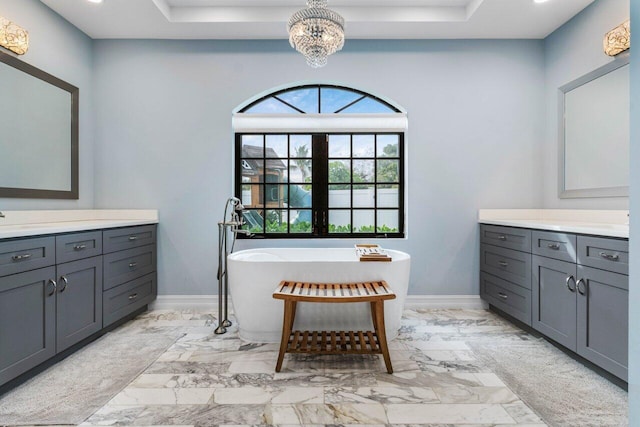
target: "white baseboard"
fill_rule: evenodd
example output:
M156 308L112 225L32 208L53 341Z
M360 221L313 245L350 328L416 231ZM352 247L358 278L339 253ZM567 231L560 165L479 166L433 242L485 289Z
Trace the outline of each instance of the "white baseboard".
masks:
M158 295L156 300L149 306L149 310L182 310L187 309L210 310L217 311L218 305L218 300L217 295ZM231 305L231 301L229 298L229 305Z
M434 309L438 308L443 309L487 309L488 305L481 299L479 295L407 295L405 302L405 309Z
M457 309L485 309L489 306L477 295L407 295L405 302L405 308L412 309L446 308ZM188 309L209 310L216 311L218 302L217 295L159 295L155 301L150 305L150 309L159 310L181 310ZM229 304L231 309L231 299L229 299Z

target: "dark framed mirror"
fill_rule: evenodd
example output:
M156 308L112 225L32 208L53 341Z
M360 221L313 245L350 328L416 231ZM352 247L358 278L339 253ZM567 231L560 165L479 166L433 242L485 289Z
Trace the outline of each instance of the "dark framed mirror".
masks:
M79 159L78 154L79 132L79 89L74 86L8 54L0 52L0 92L1 96L0 109L0 197L21 198L78 199L79 195Z

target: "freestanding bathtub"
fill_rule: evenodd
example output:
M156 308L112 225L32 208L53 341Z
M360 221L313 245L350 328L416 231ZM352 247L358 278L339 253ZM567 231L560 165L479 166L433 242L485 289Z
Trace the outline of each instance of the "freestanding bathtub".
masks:
M391 340L397 336L408 287L410 270L410 256L402 251L387 250L393 262L359 262L353 248L270 248L244 250L228 255L229 290L241 338L251 342L280 342L283 317L283 302L272 298L272 293L282 280L332 283L385 280L396 294L396 299L384 303L387 338ZM294 328L301 330L372 330L369 303L328 304L318 303L299 303Z

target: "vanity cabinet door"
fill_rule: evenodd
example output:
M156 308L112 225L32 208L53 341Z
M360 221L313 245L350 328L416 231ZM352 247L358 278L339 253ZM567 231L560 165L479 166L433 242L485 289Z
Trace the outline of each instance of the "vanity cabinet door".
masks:
M622 379L627 381L628 351L628 293L629 285L628 276L582 266L578 266L578 273L579 281L577 285L578 330L577 351L580 355Z
M99 256L63 264L57 266L58 287L57 292L56 331L57 351L59 352L67 348L98 331L102 328L102 256Z
M533 255L533 280L532 327L552 339L570 349L576 352L576 338L577 334L576 317L576 275L577 271L576 264Z
M55 267L49 267L0 278L0 385L1 385L45 361L55 355L55 315L56 303L55 288L52 281L55 277Z

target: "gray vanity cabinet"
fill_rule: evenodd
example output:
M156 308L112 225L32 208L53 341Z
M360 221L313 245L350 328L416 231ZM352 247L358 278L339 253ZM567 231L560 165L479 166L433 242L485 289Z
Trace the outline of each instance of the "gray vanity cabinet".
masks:
M102 255L63 264L57 266L57 276L58 280L56 320L56 347L58 352L62 351L74 344L102 329Z
M578 338L577 345L579 354L626 381L628 373L628 300L629 282L628 278L629 254L628 240L578 236L578 275L580 279L578 283Z
M51 280L55 277L55 267L51 266L0 278L0 385L1 385L45 361L56 354L56 332L55 327L56 305L55 288Z
M96 337L106 327L137 311L153 301L157 294L156 265L156 225L146 225L104 230L96 230L45 236L0 240L0 387L85 339Z
M531 326L531 231L516 228L487 225L481 225L480 275L480 294L483 299L493 306L526 324Z
M539 332L623 380L627 381L628 347L628 268L629 256L627 239L589 236L547 231L520 229L490 225L481 225L480 293L482 298L494 307L531 326ZM531 256L531 282L529 287L523 268L527 256Z
M534 255L532 264L533 268L532 311L532 327L552 339L570 349L576 351L577 328L576 323L576 264Z
M150 225L109 230L104 233L104 248L103 313L103 326L105 327L152 302L157 294L157 274L156 270L157 262L156 225Z

